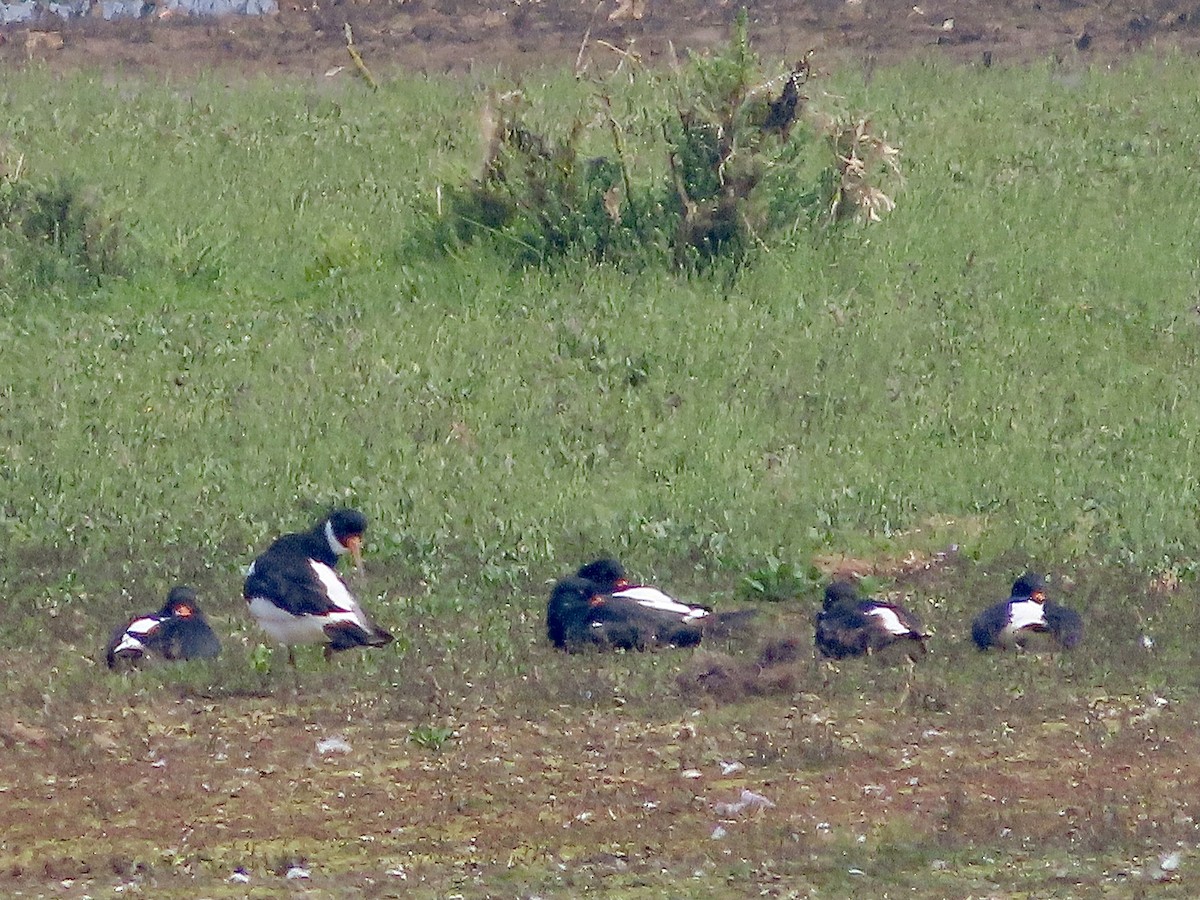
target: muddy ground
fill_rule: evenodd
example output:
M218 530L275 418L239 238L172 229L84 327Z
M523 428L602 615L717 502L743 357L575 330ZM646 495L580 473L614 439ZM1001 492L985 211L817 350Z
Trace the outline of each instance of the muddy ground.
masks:
M393 2L332 0L284 1L280 13L266 18L184 22L169 15L116 24L92 20L64 25L0 26L0 66L16 67L35 59L56 68L85 67L184 74L215 68L236 72L320 75L349 63L344 26L350 24L354 41L370 69L381 75L398 70L449 73L525 68L547 64L610 66L626 51L652 62L723 42L740 4L705 0L400 0ZM871 66L920 52L967 62L1008 64L1076 55L1106 63L1136 49L1197 51L1200 47L1200 2L1196 0L1151 0L1111 3L1088 0L873 0L762 0L748 3L755 47L768 59L792 60L815 47L825 62Z

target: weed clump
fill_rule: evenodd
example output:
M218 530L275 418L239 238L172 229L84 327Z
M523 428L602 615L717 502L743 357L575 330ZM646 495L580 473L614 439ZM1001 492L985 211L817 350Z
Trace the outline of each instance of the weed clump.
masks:
M819 586L823 576L814 566L799 570L790 563L772 558L765 565L744 576L738 586L738 597L745 600L757 600L775 602L788 602L796 600L805 594L815 591Z
M619 115L604 88L598 89L590 116L578 115L556 136L531 125L525 96L520 90L490 97L480 118L484 152L477 177L448 191L439 207L437 228L443 245L488 240L534 265L567 255L634 266L668 263L678 268L698 267L722 258L741 262L754 248L778 246L799 231L853 220L876 221L895 204L880 183L899 178L898 152L863 119L832 118L816 111L804 91L814 75L808 56L785 72L769 76L749 44L745 15L737 21L729 46L717 55L696 58L670 76L658 94L673 98L667 107Z
M122 239L116 221L105 211L98 194L67 177L33 178L26 173L23 158L0 149L0 288L21 291L55 286L78 290L94 289L104 276L121 272Z

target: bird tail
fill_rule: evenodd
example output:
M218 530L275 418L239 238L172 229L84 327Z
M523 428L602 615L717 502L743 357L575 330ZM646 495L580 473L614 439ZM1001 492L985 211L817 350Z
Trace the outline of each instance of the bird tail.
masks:
M367 643L369 647L381 647L391 643L394 639L394 635L373 622L371 624L371 635Z
M375 647L382 647L394 640L394 636L380 626L368 621L366 627L354 622L339 622L326 625L324 631L329 640L328 652L338 652L364 646Z

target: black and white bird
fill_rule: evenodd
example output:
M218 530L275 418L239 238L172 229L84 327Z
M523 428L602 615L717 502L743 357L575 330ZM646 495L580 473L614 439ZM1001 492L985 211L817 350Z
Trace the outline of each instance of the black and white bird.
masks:
M575 575L561 580L553 588L547 608L547 635L555 646L571 652L590 647L606 650L642 650L669 647L688 647L698 645L707 633L727 631L754 613L751 609L718 614L705 607L683 603L653 587L630 584L620 563L612 559L600 559L582 566Z
M197 602L196 593L192 588L180 585L171 590L162 608L154 614L136 616L114 632L106 648L106 661L109 668L134 667L150 657L168 660L210 659L218 656L221 648L219 640L209 625Z
M824 657L835 659L867 655L898 644L912 657L926 653L925 641L927 637L917 617L898 604L859 596L857 588L849 581L837 580L826 586L822 610L816 615L815 646Z
M630 583L624 569L616 559L602 558L581 566L575 576L592 581L601 591L619 599L630 600L648 609L679 617L685 622L695 623L713 616L712 611L707 607L681 602L655 587Z
M575 652L589 647L601 650L644 650L665 647L687 647L699 644L703 636L703 627L700 621L682 615L645 606L634 600L606 592L597 584L587 579L573 576L556 583L547 606L547 634L553 644L560 649Z
M1083 639L1083 625L1081 617L1075 612L1047 598L1045 578L1035 573L1026 573L1015 581L1009 598L984 610L972 623L972 638L979 649L1001 648L1034 649L1039 645L1047 644L1067 649L1075 647Z
M337 509L307 532L288 534L277 539L249 568L244 587L244 597L251 613L270 638L288 648L289 664L295 665L293 646L305 644L323 644L326 660L332 653L362 646L381 647L392 641L392 635L369 619L334 568L339 557L349 554L357 567L361 567L362 536L367 526L366 517L356 509Z

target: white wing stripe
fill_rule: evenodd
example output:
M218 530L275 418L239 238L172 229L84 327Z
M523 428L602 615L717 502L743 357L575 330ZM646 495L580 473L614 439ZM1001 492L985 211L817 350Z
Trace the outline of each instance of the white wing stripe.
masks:
M140 654L146 652L146 647L139 639L149 634L159 625L161 620L155 616L146 616L134 620L127 627L121 639L113 649L112 653L117 654L127 651L133 651Z
M160 619L156 617L144 617L135 620L128 625L126 631L127 635L137 635L142 636L147 634L153 630L159 623Z
M702 618L708 615L708 611L682 603L678 601L656 588L644 586L635 586L615 592L613 596L633 600L643 606L667 612L673 612L682 615L686 618Z
M342 580L332 568L315 560L309 560L310 565L321 584L326 596L340 612L329 614L329 618L336 620L353 621L365 629L370 627L359 606Z
M891 634L899 636L910 633L910 629L902 624L895 610L885 607L874 607L868 611L868 614L876 618L881 625Z
M145 646L127 631L123 636L121 640L113 650L114 655L130 650L141 653L145 652Z

